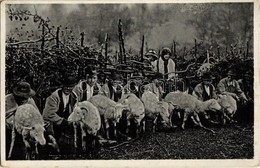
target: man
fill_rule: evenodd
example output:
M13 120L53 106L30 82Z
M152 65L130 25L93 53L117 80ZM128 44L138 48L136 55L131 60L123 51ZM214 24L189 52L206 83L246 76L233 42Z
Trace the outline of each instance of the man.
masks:
M118 101L123 95L123 89L124 91L123 84L123 80L121 75L112 73L108 82L104 84L101 88L100 93L101 94L115 101L115 102L119 102Z
M202 77L202 82L197 85L194 89L192 95L198 99L202 101L206 101L213 98L216 98L216 93L215 88L212 84L212 80L213 78L210 72L206 72Z
M230 95L235 99L238 101L242 102L242 104L246 103L247 101L247 99L244 93L241 89L238 83L235 79L236 74L235 74L233 70L229 70L226 78L221 79L217 86L217 91L218 89L219 94L226 94Z
M43 114L43 118L45 122L47 125L46 131L50 134L54 135L54 136L58 142L59 140L62 132L67 131L67 130L72 128L72 124L67 121L67 120L69 116L72 112L74 107L77 102L77 96L73 90L73 89L77 83L77 81L74 77L70 76L65 76L62 81L63 86L52 93L46 100L45 109L44 107Z
M34 100L31 98L35 95L35 91L31 89L31 87L29 83L25 82L20 82L13 88L13 92L12 93L5 96L5 100L6 104L5 106L6 112L6 128L8 129L12 129L14 117L16 111L18 107L19 106L25 104L29 104L33 105L36 109L38 109L36 105Z
M247 71L243 76L243 78L239 80L238 81L239 84L241 89L245 94L246 97L248 101L244 105L240 106L239 111L238 109L237 114L241 114L239 115L238 116L238 120L240 120L242 122L253 123L254 119L254 92L253 79L253 75L252 71Z
M144 88L146 90L148 90L154 93L161 102L162 98L162 97L164 93L164 91L162 87L162 85L160 81L157 79L162 79L162 77L163 79L162 74L158 73L155 75L154 75L151 77L152 83L145 85Z
M144 78L142 74L140 73L133 73L133 74L130 78L129 83L127 83L124 87L124 93L134 93L139 99L141 95L139 94L141 94L140 91L140 87L142 83L142 79Z
M8 152L9 152L12 134L12 130L14 122L14 118L16 110L17 110L18 106L25 104L29 104L33 105L36 109L38 109L32 97L35 95L35 92L32 88L31 90L31 85L28 83L23 81L19 81L14 87L11 93L5 96L5 107L6 127L6 156L8 156ZM24 159L20 154L16 155L16 153L13 153L13 157L17 159ZM19 143L17 146L22 145L20 144L22 141L22 137L18 134L16 138L20 139L16 142Z
M97 82L97 74L96 70L93 69L89 67L85 69L86 77L86 81L80 81L75 87L73 91L77 94L78 100L79 102L88 100L93 96L99 93L101 87Z

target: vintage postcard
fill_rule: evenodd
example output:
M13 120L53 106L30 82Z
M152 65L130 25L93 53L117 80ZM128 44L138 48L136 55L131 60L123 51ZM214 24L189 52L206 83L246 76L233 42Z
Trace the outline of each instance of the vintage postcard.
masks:
M174 167L255 167L259 166L259 98L259 53L260 3L256 0L230 1L210 0L183 1L155 0L138 1L134 0L112 1L57 1L3 0L1 4L1 138L1 159L0 166L9 168L18 167Z

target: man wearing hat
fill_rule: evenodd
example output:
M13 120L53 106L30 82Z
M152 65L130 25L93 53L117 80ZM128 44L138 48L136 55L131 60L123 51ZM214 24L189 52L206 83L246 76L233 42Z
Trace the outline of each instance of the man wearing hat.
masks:
M212 84L212 80L214 79L211 73L210 72L206 72L202 77L202 82L197 85L194 89L192 95L198 99L202 101L206 101L213 98L216 98L216 93L215 88Z
M161 82L157 79L161 79L163 78L162 74L158 73L154 74L156 75L151 76L151 78L152 82L144 86L143 85L144 90L148 90L152 92L157 96L158 100L162 100L162 97L164 93L164 91L162 87Z
M132 74L134 75L130 76L130 80L129 81L124 87L124 93L133 93L138 97L140 97L140 86L142 82L143 77L144 78L142 74L140 73L136 73L138 72L134 73Z
M217 86L217 90L219 94L226 94L230 95L237 100L243 102L241 103L245 103L247 100L247 99L244 93L241 89L238 83L235 79L236 74L235 73L233 70L229 70L226 77L222 79L221 79Z
M110 78L108 82L104 84L101 88L100 93L101 94L115 101L115 102L119 102L117 101L122 97L124 93L123 92L124 88L123 87L123 79L121 75L119 74L112 73L110 76Z
M34 100L31 98L35 95L35 91L31 89L31 87L29 83L25 82L22 81L17 84L16 85L13 89L13 91L12 93L5 96L5 100L6 104L5 106L6 112L6 126L8 129L12 129L13 122L14 118L14 115L18 107L19 106L25 104L29 104L33 105L36 109L38 109L36 105Z
M5 107L6 127L6 156L8 156L9 149L10 147L12 132L13 125L15 113L18 107L19 106L25 104L29 104L33 105L36 109L38 109L32 97L35 95L35 91L31 89L31 87L29 83L23 81L19 81L14 87L11 93L5 96ZM17 155L16 158L18 159L22 156ZM21 140L22 143L22 137L21 137L18 135Z
M78 97L78 100L79 102L88 100L93 96L99 93L101 87L97 82L97 71L90 67L89 67L85 69L86 76L86 80L81 81L75 86L74 90Z
M50 95L46 100L45 107L43 111L43 118L45 122L47 125L47 129L46 130L49 134L53 134L57 141L59 140L62 131L66 130L66 128L71 128L72 124L67 121L67 120L69 116L72 112L74 107L77 102L77 96L73 89L77 83L77 81L74 77L70 76L65 76L62 81L62 88L59 88Z

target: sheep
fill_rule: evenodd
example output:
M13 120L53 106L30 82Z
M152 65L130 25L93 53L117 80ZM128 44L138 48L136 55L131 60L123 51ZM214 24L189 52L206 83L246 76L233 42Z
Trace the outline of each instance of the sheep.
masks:
M38 149L37 147L38 143L42 146L46 144L46 140L44 137L44 132L45 130L44 125L44 121L39 111L33 105L29 104L25 104L20 106L19 106L16 111L14 119L14 123L12 131L12 135L11 146L9 152L8 158L10 158L12 153L13 146L15 141L16 131L20 134L22 135L23 141L25 145L26 150L26 154L25 159L31 159L31 157L29 153L30 147L31 149L29 141L31 139L35 140L35 152L37 156L38 154Z
M188 116L191 116L193 122L202 128L211 132L214 133L214 131L203 126L200 121L198 114L200 113L204 113L205 114L207 110L215 112L221 110L221 107L217 101L218 100L213 99L203 102L199 100L193 96L182 92L169 92L164 99L165 102L170 102L175 105L176 105L177 108L180 109L184 110L184 115L182 123L182 129L185 129L185 123L187 120Z
M142 121L143 126L142 130L144 131L145 124L143 119L145 115L145 110L144 106L142 102L136 95L132 93L127 93L129 94L124 94L122 98L118 102L124 105L128 105L129 106L129 110L127 113L127 118L126 116L127 124L127 129L126 133L128 133L130 124L130 120L132 120L133 119L137 129L136 130L135 134L137 137L140 132L141 131L139 129Z
M157 119L159 115L162 117L163 121L167 123L171 126L172 126L170 118L172 111L175 108L171 102L169 103L163 101L159 101L159 100L153 92L146 90L145 90L141 98L142 102L144 103L145 111L145 117L153 119L153 133L155 130Z
M220 105L222 108L223 115L223 119L222 121L224 125L226 123L226 119L231 122L232 122L232 119L237 110L237 105L236 101L232 96L228 95L218 95L218 99L217 100Z
M113 122L112 123L114 127L114 131L113 133L115 137L117 135L116 126L122 116L122 111L126 109L127 110L129 109L128 105L122 105L121 103L117 103L114 101L105 96L99 94L94 96L88 100L95 106L96 106L98 110L101 117L101 123L102 121L101 128L103 124L103 126L107 139L110 139L109 132L109 122Z
M101 127L101 120L99 112L97 108L91 103L87 101L82 101L84 102L78 102L74 108L73 111L68 118L68 122L73 122L74 130L74 147L77 148L77 125L80 125L82 142L82 150L85 151L86 151L86 140L85 142L86 136L86 132L90 135L94 135L92 136L97 137L97 133Z

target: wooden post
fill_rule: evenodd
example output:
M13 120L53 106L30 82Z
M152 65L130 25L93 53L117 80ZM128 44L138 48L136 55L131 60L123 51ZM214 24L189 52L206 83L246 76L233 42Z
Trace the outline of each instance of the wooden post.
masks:
M108 58L108 33L106 33L105 40L105 61L107 64ZM105 67L106 69L106 65L105 63Z
M143 62L144 58L143 59L144 52L143 54L144 46L144 34L142 37L141 49L140 52L141 58L141 62Z
M196 63L195 61L195 67L197 67L197 55L196 57L197 51L197 43L196 39L194 39L195 47L194 52L194 56L196 60L195 59Z
M41 48L42 54L44 49L45 37L44 38L45 35L45 30L44 26L46 25L42 24L42 39Z
M84 47L84 32L82 32L80 33L81 37L81 47Z
M57 27L56 36L56 45L58 49L59 47L59 37L60 27Z
M184 46L184 51L182 57L182 63L184 63L184 57L186 54L186 46Z
M177 59L176 48L176 42L174 40L174 45L173 52L175 61Z
M246 56L245 60L246 59L247 59L249 55L249 41L247 41Z
M209 50L207 50L207 63L209 63Z
M218 58L220 61L220 46L218 44L217 48L217 52Z
M160 53L160 49L158 52L157 65L156 64L157 69L157 73L159 73L159 65Z

